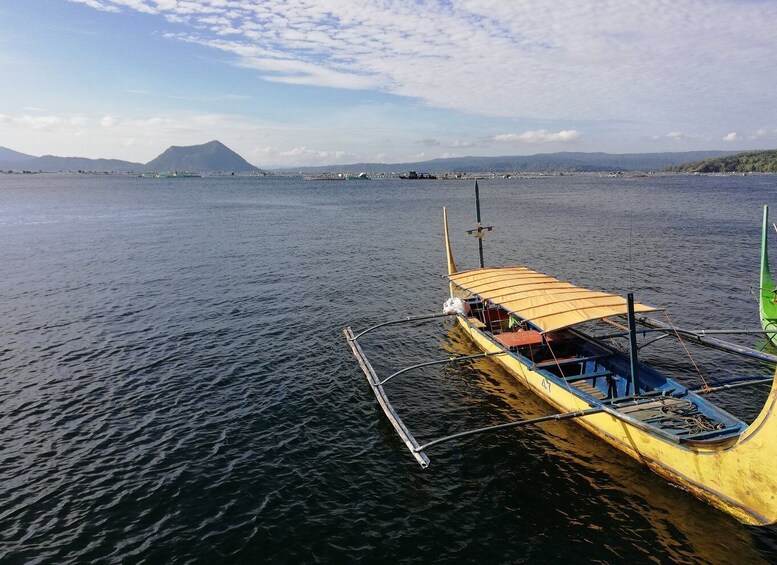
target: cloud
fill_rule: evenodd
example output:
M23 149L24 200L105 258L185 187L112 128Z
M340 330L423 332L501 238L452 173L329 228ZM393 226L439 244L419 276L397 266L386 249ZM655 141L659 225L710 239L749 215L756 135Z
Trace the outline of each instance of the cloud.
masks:
M26 127L38 130L61 130L72 129L73 126L81 127L89 124L89 119L82 116L36 115L36 116L26 115L15 117L9 117L8 121L18 126Z
M105 127L112 127L116 125L117 125L118 121L117 119L111 116L104 116L101 121L101 125Z
M76 3L80 3L92 8L103 11L116 13L120 11L117 7L107 2L99 0L70 0L71 2Z
M474 147L476 144L470 141L460 140L456 140L448 142L444 142L438 139L434 138L427 138L419 140L415 143L421 145L428 147L438 147L442 146L452 148L467 148Z
M736 132L732 132L727 134L721 139L726 142L731 142L735 141L739 138L738 137Z
M491 139L491 141L513 143L539 144L554 143L567 143L576 141L580 139L581 135L577 130L563 130L556 133L549 132L543 128L539 130L527 131L519 134L513 133L495 135Z
M185 0L73 0L102 11L130 10L150 14L176 26L166 36L173 40L195 43L232 55L236 64L253 69L267 81L345 89L374 89L423 101L427 105L491 116L545 119L634 119L635 113L647 123L659 115L707 117L730 112L732 99L745 106L772 103L771 82L763 78L777 75L777 37L768 23L777 20L777 2L631 0L600 2L589 0L525 1L475 0L447 2L428 0L364 0L358 3L329 0ZM751 73L753 60L759 61L759 73ZM677 53L683 53L682 65L677 65Z
M327 165L352 163L356 159L355 155L343 150L321 150L313 149L303 146L299 146L289 149L279 149L271 147L254 148L250 153L254 161L270 167L283 167Z
M674 142L681 143L703 141L712 141L713 139L710 135L706 134L677 131L671 131L663 135L653 136L652 139L656 141L661 141L668 140Z

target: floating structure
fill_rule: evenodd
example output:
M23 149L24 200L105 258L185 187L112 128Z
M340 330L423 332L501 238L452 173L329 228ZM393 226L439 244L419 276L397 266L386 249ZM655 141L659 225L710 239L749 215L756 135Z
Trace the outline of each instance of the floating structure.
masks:
M153 176L155 178L163 178L167 179L170 178L200 178L203 176L197 173L177 171L171 171L173 172L168 172L154 173Z
M759 330L692 331L674 327L667 315L666 322L649 316L663 309L635 302L631 293L625 297L580 287L522 266L484 267L482 237L491 227L481 226L479 195L476 181L477 225L471 232L478 237L480 268L459 271L454 261L448 233L447 212L443 213L450 297L443 313L389 321L356 333L348 326L343 332L385 414L422 468L430 465L427 450L439 444L480 433L537 424L547 421L573 420L598 437L642 463L666 479L747 524L762 525L777 523L777 413L777 390L772 376L741 376L709 384L699 371L704 386L691 389L639 361L638 350L665 336L689 342L777 364L777 357L708 336L715 333L767 333ZM556 410L555 414L456 433L421 444L414 437L391 404L384 387L390 380L418 367L458 362L488 356ZM435 319L443 316L453 318L483 353L426 362L402 369L381 380L375 372L359 342L364 335L388 325ZM773 385L760 415L749 425L711 402L705 397L718 391L769 383ZM596 336L588 328L603 321L619 328L619 332ZM607 340L626 339L628 354ZM638 335L656 338L638 345Z
M331 181L354 180L371 180L368 174L364 172L358 174L342 173L325 173L309 174L303 175L303 180L322 180Z

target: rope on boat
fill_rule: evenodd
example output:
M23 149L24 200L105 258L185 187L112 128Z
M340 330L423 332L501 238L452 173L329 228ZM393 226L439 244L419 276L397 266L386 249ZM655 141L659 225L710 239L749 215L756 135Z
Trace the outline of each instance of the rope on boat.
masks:
M703 390L709 389L709 385L690 352L683 341L677 329L674 325L667 311L664 309L664 314L667 320L678 340L682 346L691 362L696 370L703 383Z
M602 319L605 323L607 323L624 331L628 332L629 328L626 326L615 321L608 317L606 317Z
M578 398L572 391L570 384L564 376L564 371L559 362L550 344L550 341L546 339L546 343L555 363L561 374L560 375L564 382L568 392L572 393L575 398Z
M691 393L702 394L709 394L741 387L763 384L769 384L773 383L774 378L770 376L764 377L744 377L727 379L718 383L713 383L713 386L707 388L706 390L702 388L688 391Z
M655 409L656 415L646 418L642 418L642 422L657 426L667 431L675 431L682 432L688 435L694 435L723 429L726 425L722 422L716 422L701 413L695 404L687 400L680 400L672 404L659 406Z

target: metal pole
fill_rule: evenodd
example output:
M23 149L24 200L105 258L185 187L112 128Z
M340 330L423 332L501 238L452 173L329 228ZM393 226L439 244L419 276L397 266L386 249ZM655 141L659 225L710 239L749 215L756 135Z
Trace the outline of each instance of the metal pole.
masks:
M508 354L508 351L500 351L498 352L491 352L447 358L448 359L429 361L409 366L399 370L377 383L377 385L385 385L388 381L397 376L408 371L419 368L435 365L453 363L461 361Z
M483 246L482 239L482 235L481 215L479 193L479 189L478 184L476 179L475 184L476 212L477 229L478 231L477 236L478 242L479 256L480 268L484 268Z
M672 326L666 323L651 317L645 316L640 316L640 323L650 327L659 329L673 335L677 333L700 345L757 359L770 363L777 363L777 356L715 338L706 336L699 332Z
M403 323L419 321L443 317L455 316L457 314L456 313L447 313L417 316L413 317L409 316L402 319L389 321L374 325L347 339L356 340L367 333L384 326L399 324Z
M631 377L633 394L639 394L638 359L638 351L636 333L636 325L634 307L634 300L633 293L628 293L627 298L627 312L629 332L629 342Z

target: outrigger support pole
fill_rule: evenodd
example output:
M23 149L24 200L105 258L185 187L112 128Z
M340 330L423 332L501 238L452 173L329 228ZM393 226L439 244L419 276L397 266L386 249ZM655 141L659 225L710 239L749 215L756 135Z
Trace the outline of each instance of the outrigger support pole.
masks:
M453 312L451 313L447 313L418 316L409 316L405 318L381 323L370 327L355 335L355 337L351 332L351 337L347 338L349 341L356 340L365 334L383 326L419 321L444 317L454 316L457 313Z
M418 452L422 452L432 446L467 436L512 427L516 427L541 423L548 421L559 421L582 417L606 411L604 407L596 407L584 410L580 410L572 412L560 413L529 419L515 421L461 432L430 441L416 448Z
M507 351L500 351L498 352L477 354L460 356L451 358L426 362L421 363L406 367L398 371L387 377L378 383L379 385L383 385L394 377L411 370L428 366L452 363L473 359L488 357L507 354Z
M640 316L638 322L652 328L672 334L676 333L700 345L716 349L733 353L771 363L777 363L777 356L715 338L705 335L703 331L693 331L675 327L654 318L646 316ZM707 334L713 333L707 330Z
M394 409L377 377L376 373L364 354L350 327L346 327L343 331L343 333L367 379L378 401L386 416L400 437L423 469L429 466L429 459L425 454L409 430Z
M718 386L704 387L689 391L690 392L698 394L706 394L748 386L763 384L769 384L773 382L774 377L768 376L763 377L744 377L731 379L730 381L719 384Z

